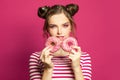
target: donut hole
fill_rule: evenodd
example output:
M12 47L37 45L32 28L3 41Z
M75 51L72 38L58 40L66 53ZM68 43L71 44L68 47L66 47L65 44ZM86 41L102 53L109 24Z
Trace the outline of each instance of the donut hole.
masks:
M50 43L52 44L50 45L55 46L55 43L53 42Z
M78 49L74 48L72 49L77 52L78 52Z
M72 42L68 42L68 46L72 46L74 44Z

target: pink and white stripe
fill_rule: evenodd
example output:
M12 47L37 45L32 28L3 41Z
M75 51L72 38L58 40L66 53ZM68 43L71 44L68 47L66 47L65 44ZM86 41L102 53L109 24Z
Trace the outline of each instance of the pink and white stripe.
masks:
M53 57L52 60L54 64L54 68L52 78L52 80L61 80L59 79L64 80L74 80L74 76L70 63L71 63L70 59L66 56L62 56L64 57ZM44 71L44 64L40 61L39 56L40 58L40 52L34 52L36 53L32 53L31 57L30 55L29 66L30 80L41 80L43 71ZM85 79L86 80L91 80L92 74L91 62L91 58L89 54L84 52L83 51L81 57L80 61L80 65L82 69L83 75Z

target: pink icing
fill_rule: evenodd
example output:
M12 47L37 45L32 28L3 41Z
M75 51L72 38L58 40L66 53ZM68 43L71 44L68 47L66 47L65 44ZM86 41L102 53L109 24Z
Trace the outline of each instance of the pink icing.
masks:
M50 51L53 53L60 49L61 46L62 48L62 49L69 52L70 50L71 52L72 46L77 46L78 45L77 40L73 37L69 37L64 39L62 43L61 40L59 38L55 37L49 37L47 40L45 45L48 46L53 46L52 50Z
M65 39L62 43L62 47L64 50L69 52L70 50L71 52L72 46L77 46L78 45L77 40L73 37L69 37Z
M57 51L60 47L60 39L59 39L56 37L49 37L46 42L45 45L48 46L53 46L52 50L50 51L53 53Z

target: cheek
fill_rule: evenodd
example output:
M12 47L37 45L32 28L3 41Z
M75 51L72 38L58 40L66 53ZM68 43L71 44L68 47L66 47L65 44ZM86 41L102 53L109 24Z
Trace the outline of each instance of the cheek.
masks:
M69 36L71 34L71 30L69 30L68 32Z
M49 29L49 34L52 36L56 35L56 33L57 33L55 29Z
M72 31L71 28L68 30L68 34L70 35Z
M63 31L65 35L70 35L71 31L71 29L66 29Z
M65 32L67 33L70 33L71 31L70 27L68 30L67 28Z

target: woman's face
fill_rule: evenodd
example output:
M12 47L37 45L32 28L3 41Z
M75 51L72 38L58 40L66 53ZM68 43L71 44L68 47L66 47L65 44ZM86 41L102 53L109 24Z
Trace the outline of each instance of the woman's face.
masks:
M69 37L71 30L71 26L70 22L66 16L65 17L64 13L60 13L62 14L57 14L50 17L48 23L48 29L50 36L58 37L58 38L62 39L68 37Z

